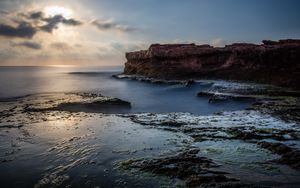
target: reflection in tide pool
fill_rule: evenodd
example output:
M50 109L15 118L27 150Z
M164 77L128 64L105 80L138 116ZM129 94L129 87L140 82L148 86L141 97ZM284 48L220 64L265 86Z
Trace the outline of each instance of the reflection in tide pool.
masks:
M67 114L62 113L63 118L58 117L59 120L35 123L19 129L9 129L5 137L0 137L2 145L0 150L2 163L1 162L0 178L2 185L6 187L16 187L20 186L25 187L64 187L69 185L80 186L86 186L86 184L99 185L107 187L118 186L122 187L124 182L128 186L140 186L151 187L154 185L158 186L158 178L135 178L118 172L115 168L114 164L119 160L145 156L158 156L164 152L169 152L179 150L180 146L173 145L174 141L180 143L182 135L154 129L149 129L133 123L125 119L113 115L105 116L97 114L72 114L72 118ZM24 170L26 168L26 173L16 173ZM51 119L51 115L44 118ZM172 138L172 142L168 141Z

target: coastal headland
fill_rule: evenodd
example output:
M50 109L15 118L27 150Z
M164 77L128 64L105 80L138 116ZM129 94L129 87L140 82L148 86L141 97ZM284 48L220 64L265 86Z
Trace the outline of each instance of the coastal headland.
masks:
M214 47L209 45L183 44L154 44L150 45L149 49L126 53L127 62L125 64L124 74L129 75L139 75L156 78L165 79L221 79L247 81L270 84L300 89L300 40L294 39L286 39L277 41L263 40L262 44L236 43L222 47Z

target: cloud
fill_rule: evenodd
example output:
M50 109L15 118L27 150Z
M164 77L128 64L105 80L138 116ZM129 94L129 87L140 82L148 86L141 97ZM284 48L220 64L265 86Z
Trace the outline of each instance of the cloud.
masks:
M77 26L82 24L83 23L79 21L71 18L72 19L64 19L66 18L62 19L62 23L68 25L73 26Z
M4 24L0 24L0 35L7 37L14 37L27 38L31 38L36 34L37 30L38 29L34 28L31 24L25 22L21 22L17 27L15 27L8 25Z
M13 26L8 24L2 23L0 23L0 36L9 37L30 38L32 38L38 31L42 31L52 33L53 30L58 28L58 24L62 24L70 26L77 26L82 24L82 22L78 20L72 18L68 19L64 17L61 15L56 15L52 17L45 17L44 13L40 11L36 11L38 12L23 13L19 13L17 18L13 17L10 21L18 24L17 26Z
M26 15L28 19L29 18L30 19L43 21L51 25L58 25L56 24L61 23L72 26L77 26L82 24L82 22L78 20L72 19L74 18L67 19L61 15L54 15L56 16L46 18L44 13L40 11L36 12L32 12L28 15Z
M18 43L17 46L23 46L31 49L38 50L42 48L42 45L38 43L29 41L23 41L25 42Z
M227 41L221 38L215 38L217 39L213 39L210 44L215 47L224 47L227 43Z
M55 16L47 18L45 18L41 19L47 23L47 24L42 26L41 29L47 32L51 32L50 33L55 29L57 29L59 23L66 24L64 25L77 26L83 24L79 21L71 18L72 19L67 19L65 18L61 15L55 15Z
M102 31L107 30L113 30L123 32L131 32L136 31L139 29L137 28L125 25L119 24L110 19L111 20L96 20L91 23L98 28L98 29Z
M73 48L71 46L66 43L62 42L53 42L55 43L51 43L50 46L52 48L56 50L62 50L63 51L70 50Z
M148 44L144 43L125 43L113 42L115 43L110 43L111 48L122 53L123 55L126 52L134 51L138 50L145 49L148 47Z
M42 19L44 17L44 13L40 11L36 12L31 12L33 13L29 14L29 18L34 19Z

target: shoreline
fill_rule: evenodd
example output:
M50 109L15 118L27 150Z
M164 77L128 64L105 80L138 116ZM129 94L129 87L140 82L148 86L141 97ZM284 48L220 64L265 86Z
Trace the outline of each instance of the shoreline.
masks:
M82 186L91 185L95 187L99 185L125 187L139 186L146 187L174 186L189 187L233 187L271 187L277 185L295 187L299 184L300 152L300 134L299 119L295 119L298 115L289 115L290 110L299 107L299 97L293 93L286 90L278 90L278 87L255 84L218 81L194 82L187 86L185 82L156 81L152 82L146 78L146 83L157 85L178 85L188 88L204 83L207 87L201 91L195 92L195 96L217 105L224 105L224 101L244 100L244 96L254 98L254 105L247 109L217 112L209 115L202 115L183 112L165 113L118 113L119 108L128 107L129 102L93 93L53 93L30 95L4 102L0 102L2 106L0 126L0 139L3 144L1 148L0 165L5 169L12 169L14 182L17 180L27 187L54 187L78 185ZM31 167L31 172L37 174L35 178L29 182L29 177L14 171L22 167L17 163L31 164L34 158L36 166ZM103 108L102 103L106 105L113 105L116 111L109 113L102 111L94 111L95 107ZM11 183L4 172L0 171L0 179L8 185ZM144 82L145 80L133 79ZM270 101L275 102L271 106Z

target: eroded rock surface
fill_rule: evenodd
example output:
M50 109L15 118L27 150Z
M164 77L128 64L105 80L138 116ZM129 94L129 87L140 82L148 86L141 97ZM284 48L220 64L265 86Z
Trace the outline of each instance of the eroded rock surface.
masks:
M280 118L284 120L289 121L300 122L300 94L299 90L296 90L268 85L249 83L228 82L220 81L215 81L211 86L204 90L198 92L197 97L207 97L209 103L216 103L229 100L253 100L253 103L249 109L259 111L266 114L270 114Z
M147 126L175 132L180 132L191 137L194 143L211 142L218 142L224 147L228 147L225 143L229 141L232 142L242 142L259 147L263 148L281 156L281 158L271 161L277 164L283 164L295 169L299 169L299 153L298 149L293 149L289 146L292 142L299 148L300 128L298 122L287 122L278 118L257 111L249 110L245 110L243 111L227 112L219 113L215 115L207 116L199 116L187 113L178 113L160 114L146 113L126 115L123 116L128 117L135 122ZM148 164L149 162L144 160L142 164ZM154 162L150 159L150 163ZM261 163L269 163L265 161ZM270 141L275 142L277 143L271 143ZM158 173L155 170L154 173Z
M26 104L24 111L28 112L53 111L58 111L81 112L93 112L112 113L116 113L128 110L132 105L128 102L120 99L104 96L100 94L86 93L60 93L56 94L46 94L38 96L31 96L39 101L32 101L37 103L31 104Z
M164 84L175 85L179 84L182 85L189 86L195 83L196 82L192 79L186 80L185 79L181 80L170 80L154 78L138 75L130 75L122 74L119 74L111 76L118 79L124 79L135 80L149 83L156 84Z
M121 163L122 168L126 169L131 168L136 168L146 172L150 172L155 174L167 176L173 178L178 178L185 181L187 187L193 187L206 185L210 185L210 186L226 182L237 181L233 178L230 178L225 175L229 173L214 170L210 169L219 167L211 160L207 158L198 156L199 149L193 149L181 153L174 156L152 159L129 160Z
M31 95L12 100L1 102L0 123L0 138L4 141L0 158L0 164L8 166L19 161L22 156L27 152L27 148L33 148L40 152L32 152L28 160L36 160L41 165L45 164L44 159L55 165L46 166L38 178L32 182L37 187L59 187L77 184L78 174L82 174L79 180L82 186L86 184L97 185L117 185L121 187L141 187L145 184L130 183L130 179L144 178L139 183L144 182L145 178L151 179L146 184L150 187L168 186L197 187L262 187L266 186L295 187L299 184L299 168L300 130L299 121L287 121L279 116L274 116L274 108L283 109L282 113L292 107L297 110L298 98L294 93L290 96L290 91L279 92L282 94L266 94L265 86L237 84L219 84L207 82L211 92L219 94L240 95L244 96L252 95L257 102L252 109L229 112L220 112L210 115L199 115L188 113L154 113L120 114L84 113L94 108L103 104L119 107L128 106L127 102L97 94L81 93L62 93ZM111 170L117 170L117 173L131 177L125 180L110 176ZM125 170L115 169L115 164ZM131 171L136 171L137 175L132 176ZM274 105L266 105L273 100ZM81 111L74 110L79 106ZM160 180L152 184L154 179ZM241 98L228 98L236 100ZM101 168L107 164L112 165Z
M290 166L293 168L300 170L300 151L294 148L288 146L281 143L275 143L267 142L263 141L265 142L259 142L258 145L261 146L261 147L271 151L272 152L281 156L281 158L274 161L283 164L285 164Z
M300 78L300 40L281 40L279 41L263 41L263 44L259 45L243 43L237 43L220 48L215 48L208 45L182 44L164 44L166 45L155 44L151 45L148 50L144 50L126 53L127 62L125 64L124 74L136 74L151 77L170 79L195 78L202 78L245 80L284 86L299 88Z

